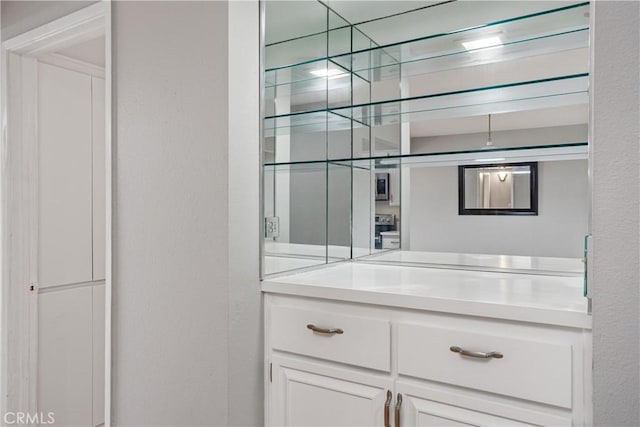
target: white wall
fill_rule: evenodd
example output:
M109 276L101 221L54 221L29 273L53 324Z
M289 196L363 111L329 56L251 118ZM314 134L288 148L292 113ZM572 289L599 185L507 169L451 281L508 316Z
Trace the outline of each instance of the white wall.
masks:
M594 426L640 426L639 402L640 398L639 368L640 362L639 298L640 276L639 266L640 254L640 205L639 107L640 41L640 2L599 1L592 3L594 25L592 44L595 59L591 75L592 113L592 192L593 273L590 283L593 295L593 334Z
M411 207L409 227L411 231L410 250L543 256L582 257L584 236L587 232L588 183L587 178L587 162L583 160L540 162L538 166L539 182L539 216L488 216L458 215L458 170L456 166L412 168L411 173Z
M114 2L112 6L115 119L115 171L113 265L113 314L112 421L114 425L227 425L229 396L229 320L228 137L228 5L224 2Z
M261 425L263 400L261 296L259 287L258 106L258 4L254 1L229 4L221 2L113 2L114 88L114 190L114 209L113 423L120 425ZM1 11L3 40L80 9L94 2L68 1L43 2L3 1ZM228 192L230 186L243 191Z
M259 139L259 64L258 46L259 34L259 6L257 1L229 2L229 97L229 283L229 347L228 388L229 408L228 425L242 427L263 425L264 386L263 357L263 320L259 274L260 210L259 181L260 164Z

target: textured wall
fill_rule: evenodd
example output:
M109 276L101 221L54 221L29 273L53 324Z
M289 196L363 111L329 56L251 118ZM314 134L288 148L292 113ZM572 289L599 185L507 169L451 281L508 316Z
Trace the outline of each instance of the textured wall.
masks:
M640 2L605 1L592 3L595 21L592 47L595 59L591 78L593 130L592 140L593 160L592 165L593 199L592 216L593 250L593 276L590 284L593 294L593 322L594 426L640 426L639 343L640 232L639 227L640 166L639 145L639 90Z
M229 304L228 279L229 234L228 227L228 8L226 2L113 2L113 41L115 124L115 196L114 221L112 421L116 425L228 425L228 380L229 358L228 322Z

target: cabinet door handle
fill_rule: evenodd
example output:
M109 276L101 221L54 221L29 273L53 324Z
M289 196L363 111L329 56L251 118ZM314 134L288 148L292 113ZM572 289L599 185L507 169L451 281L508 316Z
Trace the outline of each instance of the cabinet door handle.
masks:
M338 328L321 328L316 326L312 324L307 324L307 328L314 332L318 333L334 335L332 334L343 334L344 332L342 329Z
M389 389L387 392L387 397L384 406L384 427L391 427L390 422L390 406L392 399L392 393Z
M402 404L403 399L401 394L399 393L398 392L395 408L395 427L400 427L400 412Z
M488 359L490 358L501 359L504 357L502 353L498 352L487 352L489 353L471 351L465 350L458 346L450 346L450 351L461 354L461 355L475 358Z

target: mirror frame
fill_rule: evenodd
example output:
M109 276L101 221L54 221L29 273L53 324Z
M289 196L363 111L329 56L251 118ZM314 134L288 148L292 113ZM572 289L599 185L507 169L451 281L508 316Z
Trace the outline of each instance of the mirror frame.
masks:
M458 187L459 215L515 215L538 216L538 162L521 162L519 163L502 163L463 165L458 165ZM491 167L499 167L502 166L526 166L530 167L530 208L465 208L465 170L470 169L477 169Z

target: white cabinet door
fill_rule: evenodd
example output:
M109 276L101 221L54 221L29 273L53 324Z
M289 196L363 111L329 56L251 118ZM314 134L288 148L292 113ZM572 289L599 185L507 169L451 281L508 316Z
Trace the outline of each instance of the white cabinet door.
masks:
M38 280L40 287L90 281L92 277L92 220L91 87L91 76L41 63L38 68L38 211Z
M566 426L572 426L570 414L567 418L516 406L511 406L496 402L489 395L485 399L447 392L440 392L433 389L399 381L396 385L396 393L402 395L402 404L400 414L400 423L397 427L413 426L426 427L455 426L485 426L489 427L512 426L539 426L543 425Z
M105 284L92 287L92 294L93 302L92 306L93 324L93 361L93 372L92 376L93 390L93 426L104 424L105 414L105 334Z
M92 413L92 366L93 356L92 287L82 287L45 293L39 295L38 320L38 368L37 393L38 411L44 413L53 412L57 426L93 426Z
M393 382L387 377L363 373L353 370L335 368L322 364L317 364L292 358L274 357L272 361L272 380L270 398L270 425L275 426L384 426L384 406L387 390L391 390Z
M105 124L105 84L104 79L91 77L92 87L92 178L92 214L93 252L93 280L105 280L105 261L106 207L106 187Z

